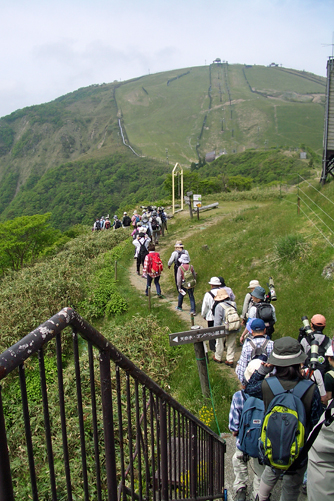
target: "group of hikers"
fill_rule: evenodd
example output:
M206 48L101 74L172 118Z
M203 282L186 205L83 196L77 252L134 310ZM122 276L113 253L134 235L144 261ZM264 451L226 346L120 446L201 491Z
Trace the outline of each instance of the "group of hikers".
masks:
M252 499L258 501L269 500L274 486L282 479L280 501L297 501L300 491L307 493L309 501L321 501L334 498L334 406L332 397L334 390L334 342L324 334L327 319L319 313L312 316L310 326L306 320L297 340L288 336L272 341L276 320L276 311L270 300L276 299L274 290L270 289L268 295L257 279L250 281L240 317L238 313L233 291L225 282L224 277L212 276L208 282L210 289L204 295L201 308L201 315L207 322L208 327L223 327L221 337L209 341L206 351L212 350L212 362L234 368L241 388L233 395L229 415L229 429L236 438L236 447L232 461L235 476L234 485L235 501L245 501L250 490L248 471L249 464L253 471ZM147 207L140 216L136 210L131 218L124 212L122 226L133 226L132 234L138 273L146 279L145 295L149 295L153 280L158 297L162 298L160 279L164 267L156 248L167 227L167 216L163 208ZM194 296L197 275L182 241L178 240L168 261L168 268L173 267L175 284L178 296L177 310L182 311L184 298L188 295L191 315L196 316L196 304ZM240 359L235 361L237 337L242 347ZM227 355L223 361L224 350Z
M167 231L167 215L163 207L148 206L144 208L141 215L136 209L131 217L124 211L122 219L119 219L117 215L113 215L113 219L111 222L109 215L105 217L97 218L92 228L92 231L96 231L123 228L133 228L132 237L135 238L141 233L147 233L148 237L152 238L155 244L158 244L159 235L164 236L164 232Z
M324 333L326 318L319 313L312 316L310 326L306 321L300 331L298 340L288 336L272 341L276 320L276 311L270 300L276 299L272 289L267 293L257 280L250 280L242 311L239 317L233 291L225 282L223 277L212 276L209 281L210 289L204 296L200 313L207 322L208 327L224 326L222 337L208 341L213 361L234 368L242 388L233 395L229 416L229 428L236 439L236 449L232 460L235 477L234 484L235 501L246 501L249 486L248 466L251 465L254 475L252 494L254 501L264 501L270 499L271 492L278 480L282 480L280 501L296 501L301 491L307 493L309 501L322 501L329 498L334 499L334 406L332 398L334 390L334 343ZM178 297L177 310L182 311L184 296L189 295L191 315L196 315L194 292L196 281L196 272L190 262L190 257L182 242L178 240L168 261L168 268L174 267L174 276ZM147 242L147 234L142 234L133 242L136 247L137 274L143 264L143 276L147 278L146 293L154 280L158 297L162 297L159 280L163 268L159 253L155 251L155 244L151 241ZM242 347L240 358L235 362L237 337ZM144 246L146 249L144 259L142 254ZM223 361L224 350L227 358Z

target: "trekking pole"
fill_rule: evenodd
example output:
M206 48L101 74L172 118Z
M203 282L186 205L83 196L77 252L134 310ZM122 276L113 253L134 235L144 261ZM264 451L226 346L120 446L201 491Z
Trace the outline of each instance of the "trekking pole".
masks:
M117 281L117 260L115 260L115 281Z
M151 311L151 288L149 285L148 290L148 303L149 311Z
M192 312L191 315L191 326L194 326L194 316Z

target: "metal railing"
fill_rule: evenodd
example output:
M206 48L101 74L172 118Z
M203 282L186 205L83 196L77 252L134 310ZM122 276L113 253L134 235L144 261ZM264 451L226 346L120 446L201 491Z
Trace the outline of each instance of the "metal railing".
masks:
M10 501L17 499L70 500L74 499L95 500L143 500L162 501L174 499L186 500L209 500L223 497L225 442L169 395L72 309L65 308L0 355L0 378L7 387L0 391L0 499ZM9 375L19 381L22 412L22 431L19 445L12 436L19 423L7 425L10 391L12 382L7 379ZM32 396L26 376L37 353L40 387L40 402L35 391ZM55 380L50 382L44 363L53 356L57 360ZM72 329L73 349L68 346L68 328ZM72 385L64 381L64 372L72 374ZM39 418L44 423L41 430L36 423ZM50 406L50 398L56 399L56 405ZM73 384L76 388L73 397Z

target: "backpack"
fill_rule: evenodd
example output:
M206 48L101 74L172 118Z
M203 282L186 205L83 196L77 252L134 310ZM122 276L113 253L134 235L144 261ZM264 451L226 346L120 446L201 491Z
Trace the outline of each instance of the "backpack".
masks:
M252 348L251 356L250 361L255 359L259 359L265 362L266 362L268 358L267 349L266 350L269 340L268 338L264 340L264 342L260 345L258 346L255 342L254 343L250 337L248 337L248 341L250 344Z
M196 279L195 279L191 270L191 268L190 264L188 270L184 270L186 269L181 265L180 266L181 270L183 271L183 275L182 286L184 289L190 289L195 287L196 283Z
M159 216L160 216L162 222L165 222L167 219L165 214L162 210L162 212L159 212Z
M105 224L105 229L110 229L111 224L110 221L106 221Z
M256 458L258 458L260 454L259 447L259 441L260 441L262 425L264 416L264 401L255 397L249 396L242 391L243 396L245 400L240 419L238 438L239 441L238 448L240 450L249 456Z
M260 447L260 455L262 460L265 464L277 469L287 471L293 463L298 457L302 450L307 437L307 432L306 413L304 405L301 399L306 392L314 383L308 380L302 380L291 390L285 390L276 376L265 379L274 395L265 413L261 432Z
M151 226L153 231L156 231L160 229L158 222L156 218L157 217L152 217Z
M180 258L182 254L185 254L185 251L183 250L179 251L177 251L178 255L175 261L174 262L176 268L177 268L182 264L179 262L179 258Z
M148 253L149 255L149 251L148 251L146 246L145 243L140 243L139 241L140 245L139 252L137 257L143 259L145 258Z
M97 230L101 230L101 225L100 221L96 221L95 225L95 229Z
M135 217L135 221L136 223L140 222L140 218L137 214Z
M121 221L119 220L118 219L115 223L115 229L117 229L121 227L122 225Z
M155 275L157 276L160 275L163 270L163 265L160 258L159 253L155 252L153 253L151 253L151 268L150 272Z
M321 344L319 344L318 351L318 360L316 364L316 369L319 369L323 378L325 373L329 371L331 368L330 363L329 365L328 357L324 357L327 350L328 344L330 344L330 341L326 334ZM305 362L305 365L310 366L310 363L311 349L308 353L308 357ZM312 339L309 335L306 338L307 343L311 346Z
M221 304L225 311L225 317L224 321L225 331L235 331L240 329L240 320L236 307L235 307L230 303L226 300L223 300L217 301L215 299L212 307L212 311L213 317L215 314L216 305Z
M271 336L274 331L274 326L275 322L274 319L272 305L271 307L270 303L263 302L259 303L253 303L256 308L256 318L259 318L263 320L266 326L266 335Z

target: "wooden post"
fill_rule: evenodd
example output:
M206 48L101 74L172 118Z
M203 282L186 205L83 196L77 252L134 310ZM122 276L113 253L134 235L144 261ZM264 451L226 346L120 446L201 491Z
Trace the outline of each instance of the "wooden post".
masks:
M194 345L195 354L198 368L199 376L201 387L202 393L205 398L210 398L209 382L206 363L206 356L204 351L203 342L195 342Z
M298 195L297 202L297 212L299 216L300 213L300 198Z
M197 207L197 220L199 220L199 207Z

